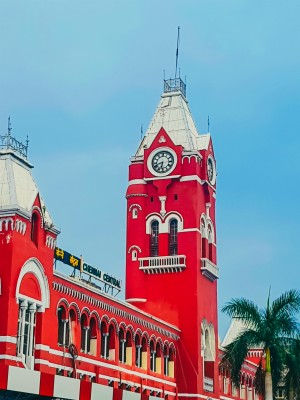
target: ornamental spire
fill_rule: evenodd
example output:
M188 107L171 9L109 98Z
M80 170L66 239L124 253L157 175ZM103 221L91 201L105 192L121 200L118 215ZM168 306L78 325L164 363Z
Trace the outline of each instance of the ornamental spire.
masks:
M11 118L9 115L8 120L8 124L7 133L4 135L0 135L0 150L5 150L3 149L11 150L21 156L27 159L28 146L29 142L28 135L26 140L24 144L12 136L12 131Z

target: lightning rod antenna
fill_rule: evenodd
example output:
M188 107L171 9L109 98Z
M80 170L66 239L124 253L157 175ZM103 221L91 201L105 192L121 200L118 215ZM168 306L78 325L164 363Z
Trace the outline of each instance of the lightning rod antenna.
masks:
M178 61L179 51L180 35L180 26L178 26L177 42L176 55L176 60L175 75L175 81L177 77L177 75Z

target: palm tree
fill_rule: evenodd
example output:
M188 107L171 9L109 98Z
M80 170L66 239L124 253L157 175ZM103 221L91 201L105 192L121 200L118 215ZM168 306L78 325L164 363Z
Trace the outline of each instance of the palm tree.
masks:
M256 374L256 389L265 393L264 400L273 400L273 388L276 388L280 380L284 367L284 356L285 350L290 340L300 333L299 326L296 319L296 315L300 310L300 292L296 290L291 290L284 293L270 304L270 291L268 298L266 308L260 309L251 301L244 298L238 299L233 299L224 306L222 310L228 315L241 321L245 327L233 341L226 346L223 358L222 363L230 367L231 378L236 385L239 386L241 374L241 368L249 349L257 347L261 347L263 351L261 361ZM259 382L264 382L264 388L259 388Z
M287 347L285 357L285 366L286 370L284 376L283 382L285 387L288 400L294 400L292 399L300 400L300 338L291 341L291 344Z

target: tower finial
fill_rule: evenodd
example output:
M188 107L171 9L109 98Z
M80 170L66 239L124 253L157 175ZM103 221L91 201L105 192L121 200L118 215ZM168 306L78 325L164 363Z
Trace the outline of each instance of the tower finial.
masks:
M9 115L8 120L8 136L11 136L12 127L11 126L11 120Z
M208 121L207 119L208 129L208 134L210 131L210 119L208 114Z
M141 140L143 137L143 124L141 124L140 132L141 134Z
M178 26L177 42L176 56L176 60L175 75L175 81L177 77L177 75L178 61L179 51L180 35L180 26Z

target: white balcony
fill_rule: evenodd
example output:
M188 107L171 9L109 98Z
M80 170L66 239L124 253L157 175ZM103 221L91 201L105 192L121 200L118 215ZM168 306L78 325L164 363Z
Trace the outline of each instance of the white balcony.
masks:
M213 281L219 278L219 268L207 258L202 258L201 261L201 270L203 275L206 276L209 280Z
M209 392L213 392L214 390L213 380L212 378L204 377L204 390Z
M139 269L144 271L144 272L149 274L170 273L180 272L186 268L186 255L177 255L175 256L167 256L155 257L139 258L140 265Z

